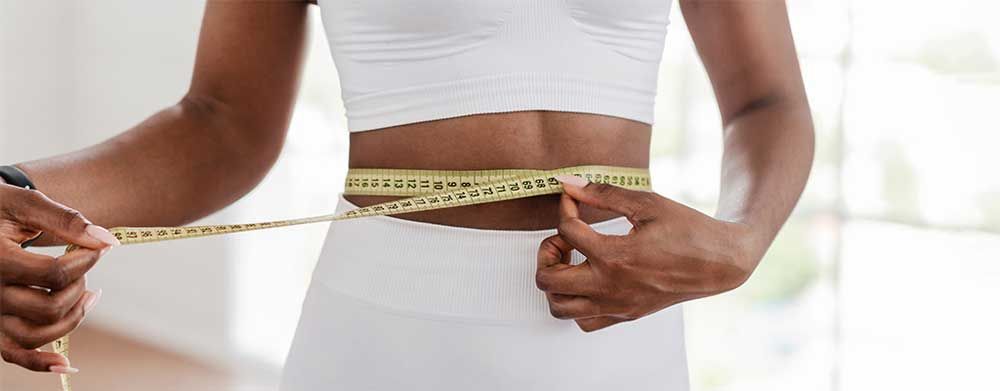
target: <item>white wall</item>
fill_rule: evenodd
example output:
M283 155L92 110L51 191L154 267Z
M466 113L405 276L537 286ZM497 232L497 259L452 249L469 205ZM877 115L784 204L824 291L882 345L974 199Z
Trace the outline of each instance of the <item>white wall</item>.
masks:
M73 45L67 38L74 24L70 10L53 2L33 2L30 7L23 7L21 2L5 0L0 3L0 35L3 50L0 50L0 100L3 104L0 110L1 131L4 136L0 141L4 161L24 158L33 153L51 153L61 149L56 145L52 145L45 141L57 139L71 142L73 138L59 132L72 122L75 112L68 109L73 89L73 75L63 72L63 64L73 61L73 53L62 49ZM29 149L14 144L18 142L25 143L31 141L34 145ZM63 111L57 114L49 110L55 106ZM23 132L30 129L30 138ZM44 25L37 21L47 21Z
M160 2L117 0L62 2L0 0L0 78L0 162L15 162L43 157L92 144L126 129L156 111L177 101L188 87L204 0L176 0ZM264 376L274 376L282 361L293 331L310 272L325 231L325 225L215 238L126 247L114 250L89 275L89 287L105 289L103 299L86 321L217 364L263 369ZM244 200L209 218L204 222L247 222L267 218L283 218L330 211L343 176L346 136L335 137L341 108L329 99L337 95L336 75L320 36L310 60L316 86L303 88L322 104L298 108L286 152L263 184Z

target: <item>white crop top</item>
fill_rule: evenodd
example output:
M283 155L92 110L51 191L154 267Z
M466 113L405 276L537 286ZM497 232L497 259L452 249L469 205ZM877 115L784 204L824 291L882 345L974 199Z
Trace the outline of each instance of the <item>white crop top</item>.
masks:
M625 118L652 124L657 77L672 0L320 0L323 21L340 79L350 132L354 132L424 121L474 114L534 110L594 113Z

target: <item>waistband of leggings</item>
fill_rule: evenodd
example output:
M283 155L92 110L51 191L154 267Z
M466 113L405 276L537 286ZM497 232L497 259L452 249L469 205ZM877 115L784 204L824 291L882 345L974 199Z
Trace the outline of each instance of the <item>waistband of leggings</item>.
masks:
M402 219L389 216L374 216L332 223L320 259L313 276L313 283L391 310L421 315L485 321L552 321L544 295L534 284L538 249L542 240L557 233L555 228L536 230L498 230L450 226ZM596 231L608 234L625 235L632 226L624 216L591 224ZM340 193L337 212L356 208ZM584 260L583 254L573 251L570 262L577 264Z

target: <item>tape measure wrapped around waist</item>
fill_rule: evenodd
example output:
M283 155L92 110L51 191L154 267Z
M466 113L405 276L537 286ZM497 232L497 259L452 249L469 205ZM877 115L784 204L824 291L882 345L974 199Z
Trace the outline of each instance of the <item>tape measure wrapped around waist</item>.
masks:
M399 196L404 198L351 210L338 214L331 214L293 219L254 223L176 227L116 227L109 230L124 245L184 239L322 222L328 222L372 216L380 216L502 201L562 192L562 186L554 176L566 174L579 176L596 183L604 183L634 190L651 191L651 181L648 169L598 165L586 165L546 170L518 169L464 170L429 170L407 169L353 168L348 170L344 190L345 195ZM69 357L69 337L65 336L52 343L53 351ZM64 373L61 377L63 391L71 391L69 376ZM67 252L77 248L71 245L66 248Z

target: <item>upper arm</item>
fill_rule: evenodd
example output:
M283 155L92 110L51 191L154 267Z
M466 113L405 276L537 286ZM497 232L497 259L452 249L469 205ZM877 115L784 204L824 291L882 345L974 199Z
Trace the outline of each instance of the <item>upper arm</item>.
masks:
M738 0L726 1L704 0L681 0L680 5L693 40L711 81L719 104L724 123L728 123L734 118L755 108L776 103L805 103L805 94L784 0Z
M185 100L200 109L241 129L240 137L248 141L274 143L276 138L283 139L296 97L307 35L307 3L302 1L208 0L202 24L191 86Z

